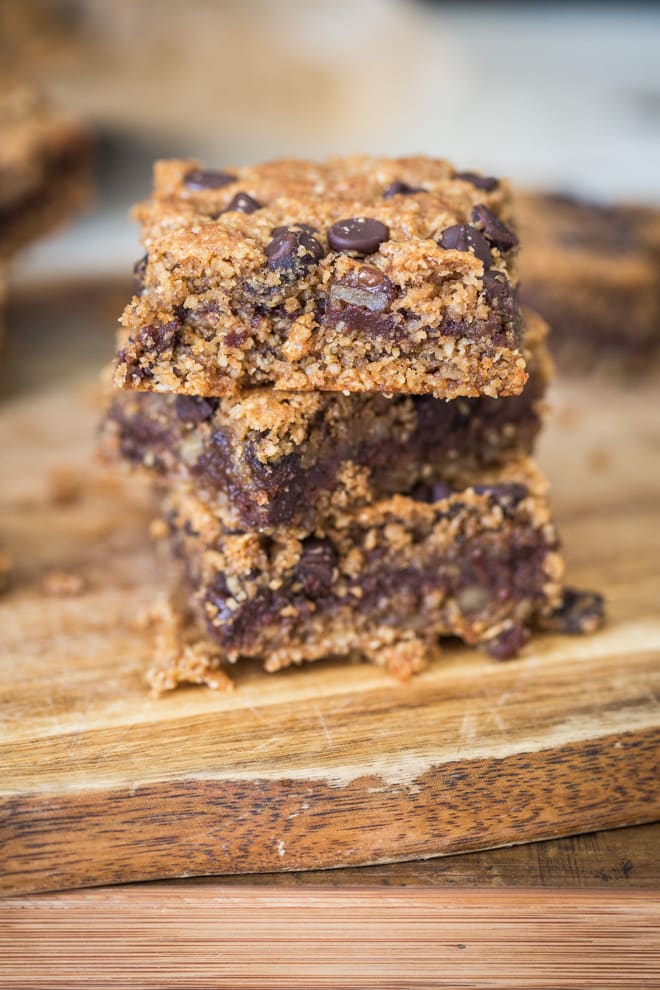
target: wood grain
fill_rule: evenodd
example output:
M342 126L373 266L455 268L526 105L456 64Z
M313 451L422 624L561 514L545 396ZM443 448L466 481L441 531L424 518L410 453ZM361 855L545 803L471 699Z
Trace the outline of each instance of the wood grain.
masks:
M605 589L610 603L609 627L592 638L539 637L521 660L502 665L456 647L411 684L401 687L368 666L325 663L271 677L246 664L231 696L193 688L156 701L145 693L143 677L153 645L150 634L135 629L131 618L164 587L163 573L144 534L150 512L141 493L111 483L90 462L97 407L81 389L13 400L0 413L3 471L0 489L1 537L16 560L15 587L0 603L2 817L1 888L9 892L197 874L311 869L426 857L645 821L660 817L658 785L660 657L660 435L655 388L627 394L601 386L590 391L567 387L555 395L555 417L542 454L553 479L573 582ZM80 471L84 489L79 503L60 506L49 495L48 472L65 461ZM86 591L75 598L47 598L40 587L45 570L55 568L83 575Z
M337 869L191 878L174 881L154 881L147 885L155 900L174 883L184 887L197 884L213 886L218 897L226 886L333 887L390 887L407 886L445 888L472 887L494 890L505 888L636 889L660 891L660 824L631 826L518 845L397 863Z
M183 889L161 884L161 896L156 902L143 887L14 898L0 903L0 986L18 990L91 986L95 988L214 988L399 988L535 988L539 990L571 990L657 987L660 983L660 897L653 893L585 891L500 891L490 896L482 890L280 891L248 888L211 893L209 888Z

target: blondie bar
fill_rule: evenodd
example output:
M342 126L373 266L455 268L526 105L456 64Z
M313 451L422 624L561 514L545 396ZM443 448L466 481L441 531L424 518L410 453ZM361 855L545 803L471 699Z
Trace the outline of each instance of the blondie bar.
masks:
M606 363L632 368L648 365L649 358L660 357L660 209L649 207L596 205L560 195L521 194L516 197L516 213L519 220L523 248L520 255L521 293L524 300L539 310L552 326L551 348L565 370L583 370Z
M446 402L428 395L386 397L376 393L290 392L256 389L237 397L207 398L167 394L117 392L106 418L103 432L105 452L146 468L169 485L187 481L211 506L218 505L236 528L264 528L286 524L310 530L322 516L392 494L410 492L417 484L467 484L487 468L500 465L519 454L530 453L541 424L542 399L551 370L545 344L546 325L535 313L525 315L525 352L530 378L521 396L461 399Z
M88 134L76 118L52 107L42 94L28 82L0 77L0 258L6 258L29 242L64 221L88 199L91 188L91 142Z
M434 395L440 398L519 395L526 381L516 297L516 235L510 224L510 195L506 182L456 170L447 162L419 157L392 159L357 156L330 160L322 164L293 160L219 171L201 168L197 162L177 160L156 163L154 195L136 210L147 255L136 265L137 293L123 314L114 381L123 388L210 397L236 394L247 387Z
M271 534L233 532L221 515L183 487L168 489L163 505L175 557L180 561L194 609L209 635L230 662L248 656L261 658L269 672L303 661L350 654L362 655L404 677L419 669L441 636L457 636L469 644L480 644L500 660L515 655L527 640L530 625L552 615L562 604L563 563L542 477L530 461L523 458L499 471L485 474L483 482L463 490L421 493L417 498L395 495L332 520L301 540L298 531L281 526Z

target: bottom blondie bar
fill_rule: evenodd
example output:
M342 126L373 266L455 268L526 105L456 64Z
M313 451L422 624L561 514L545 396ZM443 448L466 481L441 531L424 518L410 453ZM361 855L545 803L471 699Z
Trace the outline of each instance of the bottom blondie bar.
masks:
M293 528L280 527L272 534L231 532L219 514L184 487L170 489L163 504L174 554L180 562L194 611L227 660L234 662L243 656L261 658L267 671L331 656L359 655L387 668L403 680L422 667L442 636L455 636L470 644L480 644L498 660L514 656L527 641L531 625L551 617L562 604L563 562L542 476L528 458L522 458L507 467L484 475L483 483L462 490L422 491L415 497L395 495L337 518L302 541Z

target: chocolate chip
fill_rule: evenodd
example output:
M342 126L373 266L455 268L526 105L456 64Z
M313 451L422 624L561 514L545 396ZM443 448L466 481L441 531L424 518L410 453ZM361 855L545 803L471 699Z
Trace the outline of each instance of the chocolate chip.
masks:
M391 286L391 281L379 269L368 266L362 266L357 273L357 285L364 289L375 289L382 290L386 285Z
M518 625L513 625L503 631L498 635L490 639L484 644L486 651L490 656L499 661L508 660L516 657L522 648L526 645L530 638L529 632L524 626Z
M144 286L147 265L148 263L148 254L146 254L133 265L133 287L136 295L141 296Z
M305 232L309 234L314 234L318 232L318 228L304 222L300 223L278 226L271 231L271 235L275 237L281 234L288 233L293 230Z
M479 495L486 495L508 506L512 506L518 503L528 496L528 490L525 485L518 483L502 483L500 484L484 484L472 486L475 493Z
M306 539L303 543L302 553L296 568L297 576L302 582L305 593L312 598L317 598L327 594L331 588L334 569L337 563L337 555L332 543L328 540L311 537Z
M310 231L307 224L295 226L274 228L272 239L265 249L269 268L289 270L297 274L304 274L314 264L321 260L325 253L323 247Z
M514 300L511 286L503 272L497 271L486 271L483 276L483 284L486 297L489 303L492 307L500 312L508 319L512 318L514 314Z
M246 214L251 214L262 208L262 204L245 192L239 192L233 198L226 208L219 213L227 213L225 212L237 211Z
M339 221L332 225L328 232L328 241L331 248L337 251L351 251L365 255L373 253L377 250L380 244L388 240L389 236L389 228L382 222L372 218L357 217Z
M498 219L486 205L478 204L472 210L471 219L472 223L483 232L488 240L502 251L506 251L518 245L518 239L516 235L508 226Z
M183 178L184 185L189 189L196 191L221 188L233 182L237 181L237 176L223 171L209 169L205 170L201 169L192 169L185 174Z
M455 173L454 178L468 182L476 188L486 191L492 191L498 187L499 183L498 179L492 177L480 175L469 171L459 173Z
M383 192L383 197L387 199L391 198L397 195L409 195L426 191L421 187L414 187L400 180L396 180L389 185Z
M543 627L548 630L568 634L581 634L592 633L602 626L604 619L604 601L603 596L595 592L581 591L571 588L564 589L561 605L551 617L543 622Z
M197 425L211 418L218 404L217 399L183 395L177 395L175 401L175 408L178 418L185 423Z
M428 503L433 503L441 501L450 497L453 491L450 485L444 482L437 481L432 483L423 483L416 486L411 493L411 497L416 501Z
M490 304L501 309L508 309L512 299L512 292L510 284L505 274L499 270L489 271L484 273L483 280L484 291Z
M440 246L446 249L457 250L463 252L471 251L483 264L485 268L489 268L492 260L489 246L482 234L467 224L456 224L447 228L442 232L439 242Z

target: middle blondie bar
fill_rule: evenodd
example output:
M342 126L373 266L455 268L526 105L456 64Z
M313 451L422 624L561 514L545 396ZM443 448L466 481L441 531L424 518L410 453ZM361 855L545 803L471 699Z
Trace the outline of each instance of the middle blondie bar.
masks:
M505 464L515 456L530 453L540 427L542 400L550 373L545 323L531 311L525 314L524 346L530 378L522 395L493 399L484 397L446 402L427 395L387 397L373 393L344 395L334 392L284 392L257 388L237 397L211 398L118 392L105 419L105 448L134 465L142 466L166 485L188 484L238 529L264 529L287 524L310 532L321 518L393 494L411 492L417 485L465 485L478 480L482 471Z

